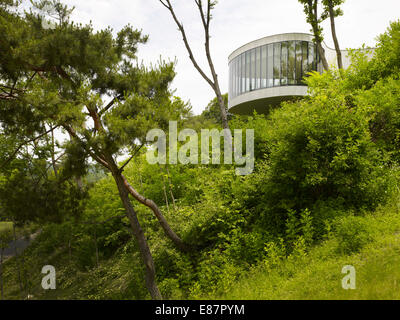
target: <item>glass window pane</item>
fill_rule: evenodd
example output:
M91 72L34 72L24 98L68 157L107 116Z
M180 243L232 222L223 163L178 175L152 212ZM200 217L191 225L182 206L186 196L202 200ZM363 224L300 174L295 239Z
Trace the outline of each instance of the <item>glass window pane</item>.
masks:
M309 49L308 56L308 61L309 65L308 70L310 71L314 71L316 70L315 63L315 53L314 51L315 47L313 43L309 42L308 49Z
M232 64L232 80L231 84L232 94L230 97L230 99L234 98L235 96L235 79L236 63L236 59L233 59Z
M261 59L261 47L257 48L256 49L256 78L255 89L259 89L261 86L261 82L260 84L261 78L261 64L262 66Z
M229 78L228 95L229 100L232 96L232 72L233 66L233 62L232 60L229 64Z
M274 65L273 72L274 82L274 86L280 86L281 70L281 47L281 43L274 43Z
M236 78L237 82L237 95L240 95L241 91L241 85L240 87L241 79L240 81L241 77L241 56L238 56L237 59L238 60L237 63L237 80Z
M287 69L288 63L288 43L286 42L282 42L281 47L281 85L287 85L288 77L288 67Z
M235 59L235 70L234 87L234 96L236 97L238 93L238 64L239 60L237 56Z
M289 41L288 48L288 84L291 85L295 84L295 42L293 41Z
M245 54L243 53L241 56L241 86L240 93L243 94L245 92L246 68Z
M234 58L231 62L230 81L230 94L229 92L228 98L231 99L234 97L234 80L235 64L235 60Z
M302 78L302 50L301 43L300 41L296 41L296 84L301 84Z
M246 59L245 62L246 71L245 76L245 92L249 92L250 90L250 82L251 74L250 69L251 71L251 66L250 61L251 63L250 57L250 53L248 50L245 54Z
M267 64L268 60L267 51L267 47L266 45L261 48L261 86L262 88L266 88L267 86Z
M250 52L250 86L249 91L251 91L255 90L256 74L256 64L255 49L252 49Z
M306 41L302 41L302 77L303 79L304 77L308 71L308 44Z
M268 47L268 57L267 76L267 87L272 87L273 85L273 44L269 44Z
M237 58L237 80L236 78L237 84L236 83L237 87L237 95L240 95L241 89L240 85L241 79L240 81L241 77L241 57L240 54Z
M236 89L235 96L238 96L239 95L239 91L240 77L239 78L240 72L240 56L238 57L236 57Z
M234 59L234 63L233 80L233 97L236 97L237 87L236 85L237 81L237 58Z

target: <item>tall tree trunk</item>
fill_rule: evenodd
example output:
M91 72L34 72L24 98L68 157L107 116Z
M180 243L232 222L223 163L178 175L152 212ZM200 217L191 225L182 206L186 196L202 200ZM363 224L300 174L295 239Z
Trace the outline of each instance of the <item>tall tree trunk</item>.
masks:
M332 1L329 1L328 5L329 7L329 13L331 25L332 38L333 38L335 48L337 56L338 67L339 69L343 69L342 55L337 37L335 25L335 15L334 13Z
M206 8L206 12L202 9L204 9L202 1L195 1L199 11L204 30L205 42L204 44L205 48L205 52L210 71L211 71L211 78L207 76L206 72L202 69L195 58L190 45L183 25L179 20L175 13L174 9L170 0L159 0L161 4L169 10L173 19L175 22L182 36L183 41L189 55L189 57L193 65L203 78L211 87L215 93L219 103L223 128L230 131L228 120L226 107L221 92L216 71L214 65L211 55L210 46L210 31L211 11L214 6L212 0L207 0ZM232 148L232 138L230 134L226 134L226 139Z
M324 48L322 46L321 42L318 42L317 40L317 49L319 54L322 61L323 66L324 70L328 71L329 69L329 65L327 61Z
M228 121L228 115L226 106L220 88L217 75L213 69L212 68L212 72L214 80L215 86L214 90L217 97L220 108L222 123L222 127L230 131L230 129ZM231 135L226 135L226 137L231 146L232 146L232 139ZM210 60L211 62L211 57Z
M121 174L117 171L113 172L113 176L116 183L119 191L120 197L122 201L132 228L135 237L138 244L142 259L144 263L145 267L145 278L146 286L153 300L161 300L162 298L161 294L157 286L156 281L156 276L154 262L146 239L143 231L141 227L135 211L130 201L128 191L125 185L125 180Z
M189 251L188 247L176 234L171 228L160 210L153 200L146 198L138 193L129 183L125 177L121 175L125 186L129 192L136 200L150 208L153 212L158 220L165 233L174 243L177 247L183 251Z
M14 251L17 267L18 279L20 291L21 299L25 298L24 297L23 291L23 287L21 275L21 268L19 254L18 256L17 243L16 245L17 240L15 224L15 222L13 219L13 228L14 246Z
M320 29L318 19L318 1L308 0L308 9L309 21L312 27L313 32L318 52L321 59L322 61L323 67L327 72L329 69L329 65L327 61L324 48L322 46L322 39L320 33Z

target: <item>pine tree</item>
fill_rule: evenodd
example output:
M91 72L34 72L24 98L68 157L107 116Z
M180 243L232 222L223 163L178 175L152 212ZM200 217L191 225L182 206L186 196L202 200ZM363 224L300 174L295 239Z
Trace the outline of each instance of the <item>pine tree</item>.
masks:
M169 86L175 75L173 63L159 61L157 65L146 67L137 62L137 45L146 43L148 37L128 25L114 36L110 28L95 32L91 25L79 25L69 21L70 10L56 1L40 1L32 3L39 12L33 10L21 14L14 10L20 4L9 0L0 0L0 31L2 35L0 42L0 121L4 134L14 134L24 138L24 142L31 142L56 130L61 130L72 138L59 146L65 154L62 175L79 177L85 173L91 161L95 161L113 175L122 202L140 250L146 272L146 285L153 299L162 298L155 280L156 275L153 259L144 233L129 195L152 209L168 237L182 250L188 249L180 238L173 231L155 203L139 194L129 183L122 173L125 165L119 166L117 157L128 152L132 155L127 162L131 161L139 148L144 144L147 132L154 128L166 128L169 120L179 120L187 111L187 106L179 99L173 98ZM43 15L50 12L57 17L54 23L48 23L49 16Z

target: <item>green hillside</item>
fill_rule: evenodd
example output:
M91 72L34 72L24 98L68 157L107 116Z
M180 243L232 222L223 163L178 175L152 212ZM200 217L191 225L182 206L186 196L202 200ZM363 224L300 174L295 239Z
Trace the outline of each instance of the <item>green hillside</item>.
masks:
M400 21L392 22L378 39L375 51L350 50L351 66L346 69L327 68L324 72L309 72L302 81L308 86L308 95L283 102L265 114L226 116L224 107L228 98L214 86L217 95L201 115L193 115L190 104L177 96L172 84L176 74L175 63L163 61L147 67L138 63L140 48L149 38L129 25L116 33L110 28L95 32L93 25L76 24L70 21L72 11L58 1L41 1L32 3L42 13L50 7L61 17L56 25L44 24L43 16L34 12L21 12L20 1L0 0L0 259L0 299L143 300L158 299L400 299ZM56 288L43 288L44 266L54 266ZM217 134L212 143L196 143L206 129ZM13 225L14 221L21 252L12 257ZM235 135L228 137L221 133L228 120L230 129ZM199 157L204 150L214 161ZM151 137L158 139L156 148L151 146ZM11 258L3 260L4 248ZM175 155L173 139L179 150ZM172 161L178 153L180 162ZM210 11L216 5L208 2ZM29 244L30 234L36 238Z

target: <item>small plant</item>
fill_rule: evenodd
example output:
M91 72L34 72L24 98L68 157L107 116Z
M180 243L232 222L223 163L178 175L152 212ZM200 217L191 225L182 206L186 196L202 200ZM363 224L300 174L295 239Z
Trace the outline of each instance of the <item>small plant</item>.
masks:
M338 220L334 222L333 226L335 235L338 241L338 249L341 253L346 254L350 254L359 252L364 246L373 240L373 237L371 227L365 221L364 217L350 216L346 216L348 217L343 217Z

